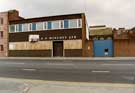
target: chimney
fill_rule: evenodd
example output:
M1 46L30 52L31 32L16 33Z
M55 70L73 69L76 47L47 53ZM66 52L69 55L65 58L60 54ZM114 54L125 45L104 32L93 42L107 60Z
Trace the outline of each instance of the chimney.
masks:
M24 19L19 16L19 11L17 10L10 10L8 11L9 15L9 21L13 21L18 20Z

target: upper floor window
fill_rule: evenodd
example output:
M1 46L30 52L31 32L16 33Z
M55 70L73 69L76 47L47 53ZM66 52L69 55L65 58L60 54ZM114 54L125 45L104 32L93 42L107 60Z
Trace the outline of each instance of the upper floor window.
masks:
M49 21L47 27L48 25L47 29L52 29L52 23L53 22Z
M32 23L32 31L35 31L36 29L36 23Z
M59 29L68 29L72 28L70 29L75 28L82 28L82 19L66 19L64 20L50 21L33 23L18 24L16 25L10 25L9 28L10 31L8 32L19 32L34 31L38 31L42 30L40 31L44 30Z
M64 21L62 19L60 22L60 28L62 28L63 30L64 26Z
M53 21L52 24L52 29L59 29L60 27L60 21Z
M3 31L0 31L0 38L3 38Z
M46 30L47 28L47 22L44 22L43 25L43 29Z
M18 27L18 32L22 32L22 24L19 24Z
M69 21L68 20L64 20L64 28L69 28Z
M82 28L82 20L80 19L78 19L78 27L81 28Z
M11 32L15 32L15 25L10 25L9 30Z
M0 25L3 25L4 22L3 18L0 18Z
M77 19L71 19L73 20L69 20L69 27L72 28L77 28Z
M38 22L40 23L36 23L36 30L43 30L43 22Z
M0 51L4 51L4 46L2 45L0 45Z
M29 31L29 29L28 24L23 24L23 31Z

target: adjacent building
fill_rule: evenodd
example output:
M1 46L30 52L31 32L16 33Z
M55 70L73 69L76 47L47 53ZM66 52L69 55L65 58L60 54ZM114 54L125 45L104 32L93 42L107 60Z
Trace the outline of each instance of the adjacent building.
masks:
M120 29L115 29L113 30L114 40L114 56L117 57L135 57L135 28L131 29L119 28Z
M8 13L6 12L1 12L0 15L0 57L4 57L8 56Z
M90 26L90 31L89 29L90 34L90 38L89 42L93 43L92 44L92 46L91 46L93 49L93 56L96 57L113 57L113 37L112 28L108 27L107 27L104 25L99 25L95 26Z

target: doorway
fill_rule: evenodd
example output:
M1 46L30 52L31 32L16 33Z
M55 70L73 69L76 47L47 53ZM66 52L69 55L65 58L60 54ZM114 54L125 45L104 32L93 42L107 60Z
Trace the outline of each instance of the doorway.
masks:
M54 41L53 44L53 57L63 57L63 41Z

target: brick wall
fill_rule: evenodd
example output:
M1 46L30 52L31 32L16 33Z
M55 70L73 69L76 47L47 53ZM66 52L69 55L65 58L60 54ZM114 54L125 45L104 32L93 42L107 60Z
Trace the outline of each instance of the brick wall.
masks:
M6 12L2 12L1 14L0 12L0 17L3 21L2 25L1 23L0 26L0 57L6 57L8 54L8 13Z

